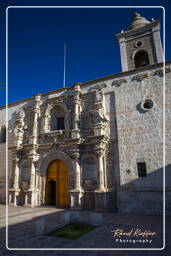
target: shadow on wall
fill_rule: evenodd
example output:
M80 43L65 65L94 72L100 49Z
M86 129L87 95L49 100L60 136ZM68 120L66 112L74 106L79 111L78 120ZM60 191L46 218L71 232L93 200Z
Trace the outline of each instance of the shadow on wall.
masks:
M163 168L160 168L149 174L145 177L140 177L132 181L119 186L117 194L118 210L120 212L128 212L144 214L153 214L158 215L162 214L163 210ZM165 167L166 192L166 215L171 216L171 186L170 188L171 180L171 163ZM127 173L127 176L131 175L131 173Z

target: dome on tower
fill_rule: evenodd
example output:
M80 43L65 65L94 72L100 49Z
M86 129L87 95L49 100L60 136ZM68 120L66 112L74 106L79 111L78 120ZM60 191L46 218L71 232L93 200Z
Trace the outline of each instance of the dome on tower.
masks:
M129 30L135 29L143 27L148 24L150 23L147 19L143 17L138 13L136 12L133 16L133 20L129 26L128 29Z

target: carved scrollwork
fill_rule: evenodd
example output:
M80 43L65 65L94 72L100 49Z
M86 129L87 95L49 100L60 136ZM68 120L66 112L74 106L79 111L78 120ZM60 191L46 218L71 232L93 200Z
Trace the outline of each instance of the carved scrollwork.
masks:
M154 73L154 76L163 76L163 70L161 68L160 70L156 70Z
M127 80L123 78L123 79L114 80L112 83L112 86L119 87L124 83L127 83Z
M132 80L132 81L136 81L139 82L147 78L148 78L148 73L143 73L145 74L140 74L133 77Z
M160 70L156 70L154 73L154 76L158 75L159 76L163 76L164 72L163 73L163 69L158 69ZM167 73L171 72L171 68L170 67L166 67L165 70L166 75Z
M70 155L72 159L78 159L80 157L80 153L78 152L72 152Z
M90 92L96 90L100 91L105 88L107 87L106 83L99 83L101 84L96 84L96 85L90 88L89 89L88 91Z
M101 148L103 149L99 149L95 151L95 154L99 157L100 157L104 156L105 150L106 149Z
M165 72L166 73L167 73L171 72L171 67L166 67Z

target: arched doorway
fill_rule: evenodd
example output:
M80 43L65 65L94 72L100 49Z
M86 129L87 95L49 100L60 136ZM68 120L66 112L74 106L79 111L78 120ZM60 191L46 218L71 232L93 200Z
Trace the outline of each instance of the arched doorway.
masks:
M46 204L49 205L54 205L58 207L68 207L69 205L68 183L68 173L66 164L61 160L54 160L49 164L47 172L46 189Z

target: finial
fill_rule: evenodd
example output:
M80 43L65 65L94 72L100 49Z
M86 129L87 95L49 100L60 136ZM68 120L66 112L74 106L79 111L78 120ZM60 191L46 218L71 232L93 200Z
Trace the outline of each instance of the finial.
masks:
M133 16L133 19L131 23L128 28L128 30L139 28L145 26L145 25L151 23L143 17L137 12L135 12Z
M141 15L137 12L135 12L133 16L133 18L141 17L139 16Z

